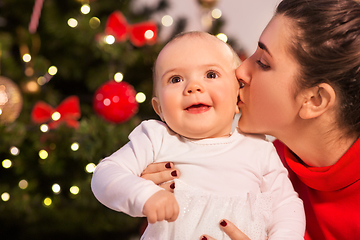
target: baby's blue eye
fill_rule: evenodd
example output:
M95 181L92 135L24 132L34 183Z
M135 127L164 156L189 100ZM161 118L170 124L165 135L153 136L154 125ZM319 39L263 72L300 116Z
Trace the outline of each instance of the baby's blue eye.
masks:
M175 76L170 79L170 83L176 83L184 81L178 76Z
M216 73L211 71L212 72L208 72L206 75L207 78L217 78L218 76Z

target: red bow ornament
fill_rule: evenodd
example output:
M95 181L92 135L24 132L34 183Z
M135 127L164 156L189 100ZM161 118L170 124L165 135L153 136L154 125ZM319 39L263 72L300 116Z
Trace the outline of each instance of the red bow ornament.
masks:
M77 120L81 117L80 110L79 100L77 96L71 96L67 98L55 109L49 105L41 101L37 102L33 108L31 115L32 121L36 123L44 123L48 122L49 129L53 129L57 127L64 122L70 127L77 128L80 126ZM54 115L55 119L53 119L53 114L56 113L56 115Z
M106 23L105 30L105 34L114 36L116 41L125 41L128 37L134 46L140 47L146 44L155 44L157 37L157 26L155 22L149 21L131 25L129 25L123 15L120 11L116 11L109 15Z

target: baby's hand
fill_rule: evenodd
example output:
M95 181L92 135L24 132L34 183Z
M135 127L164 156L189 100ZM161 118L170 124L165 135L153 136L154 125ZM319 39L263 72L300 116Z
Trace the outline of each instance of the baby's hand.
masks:
M177 202L173 194L167 191L161 190L152 195L146 202L143 209L143 214L146 216L149 223L156 223L154 222L165 220L169 222L172 222L176 220L178 216L179 212L179 207Z

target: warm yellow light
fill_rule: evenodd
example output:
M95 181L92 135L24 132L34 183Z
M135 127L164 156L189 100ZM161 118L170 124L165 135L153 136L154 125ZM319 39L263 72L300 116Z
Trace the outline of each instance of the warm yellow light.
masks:
M77 195L78 194L80 190L79 187L75 186L73 186L70 188L70 192L74 195Z
M61 189L60 185L56 183L52 185L52 191L57 194L60 193Z
M123 75L121 72L117 72L114 76L114 80L117 82L121 82L122 81L124 76Z
M83 4L80 10L83 15L84 13L84 15L89 13L90 11L90 6L88 4L84 4L84 6Z
M25 71L25 75L29 77L31 77L34 73L34 69L31 67L26 67Z
M73 151L77 151L79 148L79 144L76 142L75 142L71 145L71 148Z
M224 33L221 33L217 34L217 37L221 40L225 42L227 42L228 38Z
M52 76L56 74L58 70L56 66L52 66L48 69L48 73Z
M144 35L146 39L152 39L154 36L155 35L153 31L151 30L147 30Z
M6 192L5 192L1 195L1 199L6 202L7 201L10 199L10 194Z
M105 106L109 106L111 104L111 100L109 98L105 98L103 101L103 103Z
M37 79L37 83L40 85L44 85L47 81L45 77L42 76Z
M48 198L45 198L43 202L45 206L49 206L53 203L52 202L51 198L47 197Z
M41 132L48 132L49 128L47 124L42 124L40 127Z
M135 96L137 102L139 103L143 103L146 99L146 95L144 93L140 92L136 94L136 98Z
M8 167L9 169L12 165L12 161L8 159L6 159L2 161L2 166L7 169Z
M78 25L78 21L76 19L72 18L70 18L67 23L68 23L69 26L73 28L74 28Z
M52 119L52 120L56 121L60 119L61 118L61 114L58 112L54 112L51 117Z
M212 10L211 14L214 19L219 19L222 15L222 13L220 9L215 8L215 9Z
M0 116L2 113L2 109L0 107Z
M85 168L86 172L90 173L94 172L94 171L96 167L97 166L93 163L88 163L90 164L87 164Z
M173 19L170 15L166 15L162 17L161 22L163 25L163 26L168 27L172 25L173 23Z
M39 157L42 159L46 159L48 156L48 152L45 150L40 150L39 153Z
M19 155L20 151L17 147L13 146L10 148L10 153L15 156Z
M37 92L39 89L39 84L35 81L32 80L32 81L27 82L25 86L28 91L31 92Z
M30 62L31 60L31 55L27 53L23 55L23 61L26 62Z
M23 181L22 179L19 183L19 187L22 189L26 189L28 186L28 182L27 181L23 179Z
M100 19L96 17L92 17L89 21L89 24L92 29L95 29L99 27L100 25Z
M114 43L115 41L115 37L111 35L106 35L108 36L105 36L104 40L106 43L110 45Z

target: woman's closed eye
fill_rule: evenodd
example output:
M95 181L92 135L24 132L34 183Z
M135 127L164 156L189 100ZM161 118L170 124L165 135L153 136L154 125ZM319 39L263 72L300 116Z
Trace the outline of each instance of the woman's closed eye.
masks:
M270 68L270 66L266 64L265 65L262 61L261 63L261 60L257 60L256 63L264 70L269 70Z

